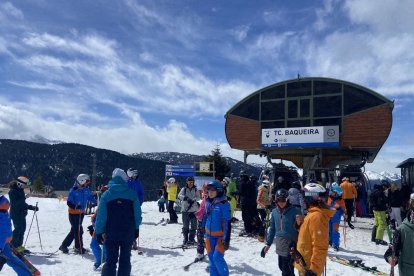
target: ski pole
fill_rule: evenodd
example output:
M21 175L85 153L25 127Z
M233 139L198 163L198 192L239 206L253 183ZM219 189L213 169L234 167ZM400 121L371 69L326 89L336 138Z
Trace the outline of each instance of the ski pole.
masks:
M36 202L36 208L33 214L33 215L29 228L26 238L25 242L23 246L24 247L25 247L27 242L28 238L33 222L35 215L37 211L36 211L38 204L38 202Z
M38 221L37 213L35 212L36 223L37 225L39 239L41 250L43 251L42 243L40 234L40 230L39 226Z
M79 247L79 251L82 256L83 259L83 253L82 255L83 246L81 242L81 221L82 213L79 214L78 229L78 239ZM80 205L80 202L77 204Z
M344 216L344 224L343 229L344 243L345 249L346 247L346 220Z

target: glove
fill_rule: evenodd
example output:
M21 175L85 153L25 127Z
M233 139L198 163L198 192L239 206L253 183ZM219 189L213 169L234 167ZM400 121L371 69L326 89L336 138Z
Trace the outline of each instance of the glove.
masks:
M37 211L35 212L39 211L39 208L36 206L29 205L28 208L30 210Z
M317 276L317 274L310 270L308 270L305 272L305 276Z
M263 258L265 258L265 256L267 252L269 249L266 250L266 247L268 246L264 246L261 251L260 256Z
M87 227L88 230L91 236L93 236L94 230L94 229L93 225L91 225Z
M75 209L79 210L83 209L82 208L81 204L77 204L75 207Z
M139 229L136 229L135 232L134 239L136 240L139 236Z
M103 245L103 244L105 240L105 238L104 233L99 233L101 234L97 234L97 236L96 236L98 244Z
M223 241L224 250L227 251L228 250L230 245L230 241Z

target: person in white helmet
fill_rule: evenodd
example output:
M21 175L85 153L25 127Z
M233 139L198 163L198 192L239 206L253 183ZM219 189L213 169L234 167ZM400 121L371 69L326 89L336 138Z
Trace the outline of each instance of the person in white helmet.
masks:
M28 210L39 211L39 207L30 205L25 202L26 196L24 192L24 188L32 185L28 177L23 176L19 176L16 181L13 181L10 187L9 193L10 203L10 216L13 222L14 229L13 232L13 237L11 243L20 253L27 251L23 246L24 235L26 228L26 217L28 213Z
M178 223L178 217L174 209L174 205L177 198L177 194L179 189L179 185L175 182L175 178L171 177L172 178L169 178L167 182L168 202L168 210L170 217L169 224L173 224Z
M76 179L73 188L70 189L67 201L69 216L69 220L71 225L71 229L59 248L62 252L67 254L69 252L68 248L74 239L75 241L75 252L81 254L85 254L85 248L83 248L83 241L82 237L83 231L82 224L86 207L87 202L89 201L96 206L96 198L92 194L90 190L87 186L91 181L89 175L85 174L80 174Z

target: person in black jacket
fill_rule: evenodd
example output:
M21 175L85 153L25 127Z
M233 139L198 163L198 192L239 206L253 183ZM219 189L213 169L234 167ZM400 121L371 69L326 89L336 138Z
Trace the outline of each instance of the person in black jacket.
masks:
M242 217L244 224L244 231L240 232L240 236L246 235L249 236L253 236L254 228L254 220L257 212L256 205L256 188L255 184L250 180L248 175L243 171L241 171L239 179L238 188L240 195L240 201L242 213Z
M39 207L30 205L25 202L26 196L24 192L24 188L31 185L30 179L24 176L19 176L16 181L13 181L10 186L9 194L10 202L10 216L13 222L14 229L11 244L16 248L18 252L22 253L26 251L23 245L24 234L26 229L26 217L28 213L28 210L39 211Z
M386 217L386 211L388 208L387 204L388 200L384 192L385 188L385 185L379 185L374 185L374 190L370 196L370 203L372 207L374 214L374 226L372 232L372 241L382 245L388 245L383 239L384 232L387 226Z
M402 200L400 189L399 191L397 187L395 184L392 184L390 189L388 193L389 205L391 209L390 216L391 222L393 223L394 227L395 228L402 224L401 214Z

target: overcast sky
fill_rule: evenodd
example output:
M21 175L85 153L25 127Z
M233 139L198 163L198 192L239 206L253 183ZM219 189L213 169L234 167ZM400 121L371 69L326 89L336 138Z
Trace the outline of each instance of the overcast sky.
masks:
M0 2L0 138L22 139L30 140L37 135L53 140L78 143L119 151L127 154L138 152L173 151L207 155L218 143L224 154L241 160L242 152L229 149L224 132L224 114L239 100L261 88L296 76L337 78L365 86L395 101L393 129L390 136L374 163L366 167L375 171L397 171L394 167L400 162L414 155L413 119L414 69L414 1L406 0L291 1L239 0L219 1L95 0L91 1L41 0Z

